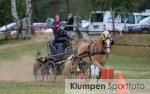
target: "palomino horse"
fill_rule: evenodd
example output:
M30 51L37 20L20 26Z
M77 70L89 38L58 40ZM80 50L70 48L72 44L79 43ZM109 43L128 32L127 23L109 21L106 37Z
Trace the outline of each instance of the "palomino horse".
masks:
M89 67L89 65L93 64L94 65L98 67L100 71L102 69L103 69L103 68L105 64L108 59L108 55L110 54L111 50L111 45L113 44L113 40L111 39L111 35L108 31L104 31L99 38L100 39L94 40L96 41L87 42L83 42L79 43L75 49L75 56L72 57L71 61L66 62L65 65L64 71L64 75L68 75L70 67L71 67L71 64L75 65L74 66L74 75L76 78L77 71L77 67L81 60L85 62L85 67L84 71L86 76L87 72L87 71ZM101 72L100 72L98 78L100 78L101 74Z

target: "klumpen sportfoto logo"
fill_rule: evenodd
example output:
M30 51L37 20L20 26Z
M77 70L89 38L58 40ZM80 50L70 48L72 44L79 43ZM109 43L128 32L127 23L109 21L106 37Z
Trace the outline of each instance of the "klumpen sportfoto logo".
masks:
M100 94L101 91L104 94L106 94L111 92L111 94L116 94L116 92L126 92L130 93L129 92L133 94L141 94L140 92L142 92L142 94L147 94L149 91L150 93L150 80L148 79L129 79L125 81L127 82L122 81L122 83L118 82L119 81L114 79L113 81L101 80L94 79L87 81L89 82L80 80L73 79L71 80L67 79L66 81L65 79L65 94L75 94L73 93L78 92L80 94L87 93L88 91L88 94Z
M142 91L145 87L145 85L144 84L136 83L132 83L120 84L110 83L110 82L106 84L100 83L94 84L84 83L84 84L73 82L74 83L70 83L70 89L83 89L87 90L87 89L91 91L95 89L99 89L103 90L101 89L105 90L106 89L114 91L114 90L121 89L139 89L137 90L142 89Z

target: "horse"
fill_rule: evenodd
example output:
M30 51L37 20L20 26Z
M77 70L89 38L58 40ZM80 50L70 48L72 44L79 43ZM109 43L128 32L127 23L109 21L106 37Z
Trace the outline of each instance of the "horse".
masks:
M69 74L70 68L72 63L74 65L73 70L74 68L74 77L78 76L77 75L77 67L81 60L85 62L85 66L84 71L86 76L87 72L87 71L90 65L92 64L96 66L101 70L105 67L104 66L108 59L108 57L111 51L111 47L114 43L111 37L112 36L112 32L111 34L107 31L106 31L102 32L102 33L98 39L90 42L84 41L78 44L75 49L74 54L73 56L69 57L70 59L71 57L71 60L66 62L65 64L64 71L65 72L63 72L65 76ZM96 77L99 79L100 79L101 73L101 71L100 71L98 76Z

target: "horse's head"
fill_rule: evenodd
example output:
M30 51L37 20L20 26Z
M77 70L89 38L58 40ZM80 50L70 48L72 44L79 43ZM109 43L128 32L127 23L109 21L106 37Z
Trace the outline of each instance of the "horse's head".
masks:
M107 54L110 54L111 50L111 47L114 43L109 32L107 31L103 31L105 32L102 32L101 36L102 38L103 46L105 50L106 55Z

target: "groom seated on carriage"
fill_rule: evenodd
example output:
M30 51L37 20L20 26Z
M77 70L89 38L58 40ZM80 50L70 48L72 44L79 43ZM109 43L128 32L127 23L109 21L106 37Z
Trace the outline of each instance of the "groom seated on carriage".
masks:
M54 32L54 40L53 44L55 47L57 51L53 53L55 54L59 54L64 52L66 47L68 47L70 44L69 39L70 41L70 39L66 32L65 31L65 24L64 23L60 23L60 27Z

